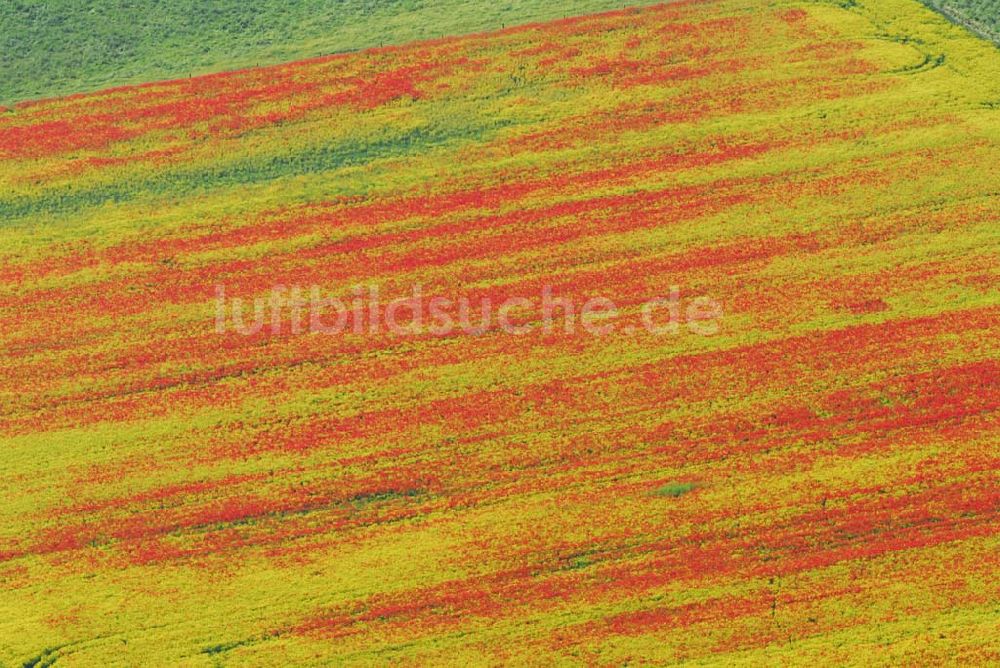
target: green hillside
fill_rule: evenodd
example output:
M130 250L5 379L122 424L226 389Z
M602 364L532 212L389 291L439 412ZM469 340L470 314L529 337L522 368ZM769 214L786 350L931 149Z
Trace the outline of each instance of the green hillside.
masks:
M279 62L445 35L498 29L502 26L620 8L621 0L524 0L496 2L485 0L3 0L0 4L0 103L101 89L106 87Z

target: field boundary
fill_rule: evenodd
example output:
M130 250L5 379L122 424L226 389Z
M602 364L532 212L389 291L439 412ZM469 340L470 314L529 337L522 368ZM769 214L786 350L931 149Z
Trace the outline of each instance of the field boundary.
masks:
M932 0L920 0L924 5L937 12L942 15L954 24L966 29L978 37L987 40L1000 48L1000 33L995 31L946 4Z

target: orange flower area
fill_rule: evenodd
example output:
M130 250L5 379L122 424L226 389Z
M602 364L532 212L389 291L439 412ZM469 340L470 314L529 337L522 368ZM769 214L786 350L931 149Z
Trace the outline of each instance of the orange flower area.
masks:
M996 663L997 649L1000 369L996 174L1000 153L1000 54L912 0L839 2L719 0L668 4L288 64L17 105L0 114L0 417L4 501L0 517L0 665L214 664L623 664L676 662L870 664ZM519 333L487 321L479 332L351 326L335 334L296 329L293 296L315 287L370 319L376 306L352 302L375 287L384 303L411 295L479 306L526 299L507 314ZM614 303L602 333L540 320L542 294L575 311L596 298ZM663 322L676 292L679 312L704 299L720 309L710 334L688 327L649 328L649 305ZM246 336L233 329L237 301L250 321L259 302L262 324Z

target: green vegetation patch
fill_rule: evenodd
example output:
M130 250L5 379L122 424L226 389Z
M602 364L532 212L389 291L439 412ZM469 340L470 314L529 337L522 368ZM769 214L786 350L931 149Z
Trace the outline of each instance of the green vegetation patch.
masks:
M924 0L925 4L942 13L954 22L964 26L980 36L1000 44L1000 0Z
M664 497L669 497L673 498L680 497L696 489L697 484L688 482L672 482L659 487L654 493L655 496Z

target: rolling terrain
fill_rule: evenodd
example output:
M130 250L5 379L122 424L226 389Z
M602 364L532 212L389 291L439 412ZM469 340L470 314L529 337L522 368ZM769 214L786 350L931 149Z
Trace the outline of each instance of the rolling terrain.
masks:
M0 320L0 665L441 665L516 664L983 665L1000 662L1000 467L1000 261L1000 51L913 0L716 0L655 5L15 105L0 113ZM610 298L621 312L613 331L598 335L543 328L529 307L514 314L530 331L301 334L286 322L248 335L218 331L218 294L245 300L314 285L349 300L359 286L377 285L384 300L407 296L417 284L426 296L537 300L547 287L565 299ZM675 285L685 301L707 296L722 306L717 333L657 335L640 327L643 304L666 296Z

